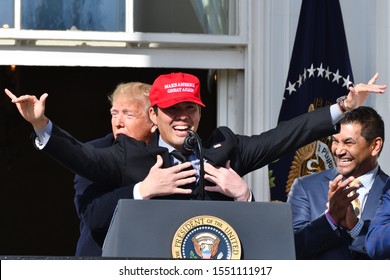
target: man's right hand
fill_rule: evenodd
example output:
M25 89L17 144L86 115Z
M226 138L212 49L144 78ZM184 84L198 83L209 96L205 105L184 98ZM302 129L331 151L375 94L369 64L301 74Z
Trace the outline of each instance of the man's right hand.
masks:
M191 162L187 162L167 168L162 168L163 160L161 156L157 154L157 160L155 165L150 169L149 173L145 179L141 182L139 188L140 194L143 199L149 199L156 196L162 196L176 194L191 194L192 190L190 189L185 189L181 188L182 186L193 183L196 179L195 175L196 171L192 168L191 170L185 170L191 166Z
M357 187L347 187L354 179L354 177L350 177L343 181L342 180L342 175L338 175L334 180L329 182L328 203L328 209L329 213L337 224L342 227L346 229L351 230L355 226L357 222L357 218L354 212L353 207L351 202L359 195L357 193L351 196L348 196L352 191L357 189Z
M44 115L45 111L45 101L49 94L45 93L38 100L36 96L30 95L25 95L18 97L13 94L10 90L6 89L5 88L5 92L14 104L15 103L20 113L24 119L32 124L35 130L41 130L46 126L48 122L48 118Z

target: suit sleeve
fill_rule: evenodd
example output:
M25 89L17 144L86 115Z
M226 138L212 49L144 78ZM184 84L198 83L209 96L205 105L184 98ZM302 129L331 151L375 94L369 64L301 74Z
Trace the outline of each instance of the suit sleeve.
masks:
M124 198L133 198L133 186L125 187L113 187L106 185L97 184L79 175L76 175L74 181L74 187L76 192L75 197L75 206L80 220L94 232L105 232L107 231L119 199ZM115 140L113 134L108 134L107 136L87 142L97 148L103 148L110 147Z
M239 148L242 163L245 170L253 171L262 167L270 163L284 155L321 138L338 132L338 127L333 125L330 111L330 107L324 107L312 111L294 118L290 120L279 123L277 127L259 135L249 136L241 136L237 137L237 144Z
M366 249L369 256L374 259L390 259L390 181L387 180L383 195L382 195L380 204L374 217L370 224L367 236L366 237Z
M63 130L54 125L53 126L52 135L43 150L48 155L73 172L96 182L113 186L120 186L123 182L122 174L124 174L123 169L125 167L123 147L121 143L115 144L107 148L99 149L90 144L86 144L79 141Z
M77 191L75 198L75 203L79 218L93 231L107 231L109 226L115 209L120 198L121 199L133 199L133 185L124 187L112 188L105 187L92 182L82 177L75 177L75 187Z

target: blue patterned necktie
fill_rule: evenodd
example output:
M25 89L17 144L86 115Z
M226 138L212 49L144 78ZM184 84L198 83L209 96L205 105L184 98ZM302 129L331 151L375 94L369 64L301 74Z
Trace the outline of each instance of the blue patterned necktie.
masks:
M186 162L190 160L190 159L185 157L181 152L177 150L173 150L170 154L172 156L176 159L176 163L174 159L173 162L173 164L178 164ZM195 169L197 172L195 176L196 176L196 181L192 183L187 185L187 188L190 188L194 190L197 188L198 180L199 182L199 176L198 171L195 167ZM184 170L189 170L194 169L194 166L192 165L186 169ZM196 196L196 191L190 196Z

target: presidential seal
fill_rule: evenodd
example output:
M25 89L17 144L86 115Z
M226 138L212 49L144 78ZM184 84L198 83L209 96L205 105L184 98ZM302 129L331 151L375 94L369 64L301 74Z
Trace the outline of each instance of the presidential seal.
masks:
M223 259L228 260L241 258L241 246L239 238L234 229L225 221L213 216L196 216L184 222L177 230L173 238L172 245L172 257L178 259Z

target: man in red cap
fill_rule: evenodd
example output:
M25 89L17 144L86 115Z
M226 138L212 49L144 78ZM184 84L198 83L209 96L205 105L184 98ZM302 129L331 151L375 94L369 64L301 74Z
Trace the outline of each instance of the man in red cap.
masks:
M149 95L152 107L148 110L151 120L157 127L148 144L123 135L118 136L115 145L103 150L99 150L79 142L67 133L51 123L44 113L44 107L47 94L43 94L39 100L34 96L26 95L18 98L6 89L7 94L17 106L22 116L32 124L37 135L35 145L73 171L96 182L116 186L134 186L133 191L134 198L147 199L157 197L168 199L240 200L245 201L251 200L251 193L240 177L264 166L285 154L320 138L337 133L337 122L342 118L346 110L351 110L363 104L369 93L383 93L387 85L373 85L378 76L374 76L368 84L360 84L350 88L350 92L343 102L315 110L279 124L276 128L257 135L250 136L238 135L226 127L218 127L202 145L205 164L205 180L216 185L207 184L205 192L194 184L198 180L195 169L185 170L192 165L197 166L201 165L197 154L190 155L190 161L175 165L178 161L170 155L175 150L181 150L184 142L190 131L196 131L201 118L201 109L204 105L200 98L199 80L193 75L182 73L173 73L159 76L153 84ZM226 172L233 180L223 181L222 172ZM221 172L220 167L226 167Z

